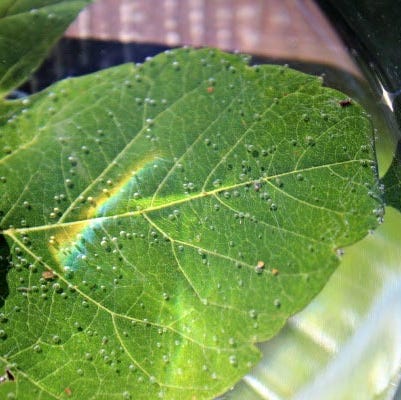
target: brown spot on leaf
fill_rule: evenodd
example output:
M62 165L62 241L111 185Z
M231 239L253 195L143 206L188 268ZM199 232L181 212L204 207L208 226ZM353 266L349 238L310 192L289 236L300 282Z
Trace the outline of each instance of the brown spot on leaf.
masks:
M15 377L12 372L8 369L6 369L6 374L9 381L15 381Z
M47 270L43 272L42 273L42 278L44 278L46 280L52 280L56 278L56 275L53 270Z
M352 104L352 100L349 98L339 101L339 105L342 107L347 107L351 105Z

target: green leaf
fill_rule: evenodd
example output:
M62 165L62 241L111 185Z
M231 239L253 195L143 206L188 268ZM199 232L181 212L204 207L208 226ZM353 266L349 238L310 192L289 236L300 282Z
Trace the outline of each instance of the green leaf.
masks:
M339 266L325 287L307 307L291 319L275 338L260 345L264 358L249 375L228 394L224 396L224 400L260 400L268 398L333 400L342 399L398 399L394 394L401 379L401 298L400 294L401 278L401 213L387 206L384 223L361 241L347 248Z
M162 54L140 66L125 65L82 78L66 80L29 99L5 103L0 149L6 151L0 165L2 226L9 253L1 328L0 361L15 374L16 380L0 386L0 393L16 392L19 399L43 398L126 398L209 399L227 390L258 361L260 354L253 344L276 335L288 317L305 306L321 289L338 264L338 249L357 241L377 225L377 214L382 214L374 162L371 122L359 105L340 106L345 95L321 86L321 79L278 66L248 67L244 57L208 50L183 49Z
M63 33L79 12L91 0L2 0L0 6L0 96L3 96L26 80L41 63L54 43Z
M394 155L392 163L389 168L386 174L382 179L385 189L385 195L386 203L391 206L401 211L401 198L400 194L401 190L401 144L399 143Z

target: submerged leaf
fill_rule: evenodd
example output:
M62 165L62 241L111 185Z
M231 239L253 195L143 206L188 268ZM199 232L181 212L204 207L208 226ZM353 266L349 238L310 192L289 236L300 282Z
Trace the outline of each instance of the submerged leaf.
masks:
M228 389L256 363L260 356L253 343L273 337L291 315L305 306L320 290L338 264L337 250L358 240L377 224L377 210L381 210L375 172L371 122L358 104L342 107L343 94L321 86L321 80L283 67L265 65L250 68L242 57L211 50L181 49L160 55L140 66L125 65L82 78L64 81L29 99L3 104L4 120L0 145L5 152L0 164L2 227L9 251L9 269L5 282L1 350L3 366L9 365L16 380L0 386L0 393L18 389L18 399L32 399L32 389L36 389L36 398L124 398L209 399Z

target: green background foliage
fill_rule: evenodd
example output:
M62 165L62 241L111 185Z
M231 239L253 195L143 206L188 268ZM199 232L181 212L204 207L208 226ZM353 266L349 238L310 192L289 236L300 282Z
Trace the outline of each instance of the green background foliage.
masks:
M6 94L20 84L40 65L50 48L73 20L82 7L88 4L91 0L1 0L0 5L0 95Z

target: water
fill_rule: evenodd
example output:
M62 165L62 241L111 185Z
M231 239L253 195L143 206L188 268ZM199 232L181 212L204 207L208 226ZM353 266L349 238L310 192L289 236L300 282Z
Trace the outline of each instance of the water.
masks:
M373 391L369 394L389 399L394 393L398 380L396 364L401 360L399 340L393 323L400 311L401 266L398 261L401 257L397 248L400 219L395 211L389 211L389 222L383 224L376 233L355 249L346 252L347 259L335 274L329 284L307 309L290 320L282 332L270 342L260 345L264 357L260 365L223 398L230 399L301 399L312 398L327 399L336 398L341 391L358 390L364 385ZM372 115L377 136L376 141L380 176L384 175L390 164L400 135L394 113L394 102L398 94L397 90L387 92L380 78L364 60L359 58L358 49L353 52L363 74L358 78L348 72L324 65L285 59L254 57L252 63L264 63L287 64L291 67L308 73L324 76L324 84L339 89L362 104ZM16 96L35 92L64 77L81 75L126 62L143 62L147 56L152 56L169 48L161 45L123 44L116 42L86 41L63 39L47 61L31 81L22 87ZM359 374L352 375L355 386L349 386L348 374L361 370ZM366 375L371 379L368 386L366 380ZM369 287L369 292L364 291L364 286ZM384 359L381 352L387 355ZM333 305L333 295L336 300Z

